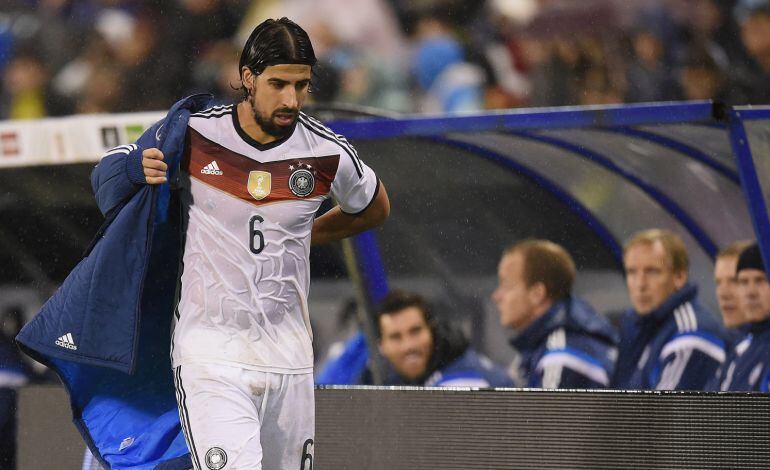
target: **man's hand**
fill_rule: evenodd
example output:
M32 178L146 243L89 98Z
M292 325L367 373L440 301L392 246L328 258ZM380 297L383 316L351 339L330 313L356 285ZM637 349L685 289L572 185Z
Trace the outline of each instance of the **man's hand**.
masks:
M163 162L164 156L160 150L156 148L150 148L144 150L142 154L142 164L147 184L156 185L166 182L166 172L168 168L166 163Z

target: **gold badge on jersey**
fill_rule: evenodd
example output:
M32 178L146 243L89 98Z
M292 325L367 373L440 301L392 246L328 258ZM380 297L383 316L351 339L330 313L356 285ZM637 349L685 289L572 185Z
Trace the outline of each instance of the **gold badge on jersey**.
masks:
M247 186L248 192L257 200L262 200L270 194L271 190L271 175L269 172L261 171L250 171Z

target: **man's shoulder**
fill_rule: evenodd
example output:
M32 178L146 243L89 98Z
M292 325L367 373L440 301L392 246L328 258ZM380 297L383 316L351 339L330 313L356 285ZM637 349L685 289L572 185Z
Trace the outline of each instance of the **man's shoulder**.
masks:
M618 334L616 330L607 317L599 313L586 302L579 299L574 299L571 303L568 320L565 324L568 340L578 341L582 340L600 343L605 343L609 346L614 346L619 341Z
M207 120L219 118L226 116L230 116L233 112L235 108L235 104L224 104L222 105L208 106L198 111L191 112L190 116L191 120Z
M716 316L700 303L696 298L684 302L672 309L666 321L662 326L663 331L661 333L671 337L683 334L694 333L696 332L714 334L725 341L727 337L727 332L717 320Z
M355 154L355 150L345 137L337 133L322 122L314 117L300 111L297 119L298 125L307 132L308 136L313 139L317 145L328 144L335 148Z
M695 302L686 302L674 310L668 319L657 332L652 342L656 350L652 352L661 359L669 356L678 351L699 351L721 362L725 361L728 344L726 332L711 313L701 307Z
M436 383L444 385L450 382L454 382L472 379L478 379L487 382L487 385L481 385L480 381L477 385L484 386L511 386L513 382L502 367L496 364L486 356L471 348L469 348L456 359L439 370L441 380Z

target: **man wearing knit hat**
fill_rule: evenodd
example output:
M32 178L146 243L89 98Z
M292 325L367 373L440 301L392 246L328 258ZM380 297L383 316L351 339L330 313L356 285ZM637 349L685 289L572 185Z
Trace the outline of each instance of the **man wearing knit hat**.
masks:
M738 294L741 306L750 323L749 334L736 346L732 361L725 370L721 387L722 391L758 391L767 392L770 379L770 287L759 247L755 242L741 253L736 270L738 281Z

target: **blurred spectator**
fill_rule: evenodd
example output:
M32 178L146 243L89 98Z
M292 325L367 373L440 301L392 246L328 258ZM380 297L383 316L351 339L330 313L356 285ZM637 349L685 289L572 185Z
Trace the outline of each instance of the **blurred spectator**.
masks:
M627 81L626 102L648 102L673 100L677 98L679 94L671 68L667 66L665 62L663 42L658 33L652 28L640 28L632 35L633 57L627 71Z
M100 34L92 33L85 47L80 54L65 64L54 76L51 85L52 93L48 100L56 103L56 108L61 112L53 112L57 114L112 112L117 111L120 101L120 83L116 78L113 83L107 83L99 77L99 70L117 67L113 58L106 39ZM99 91L105 86L116 89L108 92ZM95 94L98 98L88 97L89 94ZM114 92L119 96L113 97Z
M421 97L418 107L419 111L429 113L449 112L450 113L476 111L482 109L484 77L482 70L477 66L466 61L463 48L446 23L438 17L427 15L418 19L414 39L414 56L412 62L412 71Z
M691 20L690 47L700 45L693 50L697 53L700 48L713 60L715 65L723 72L728 72L731 61L741 60L743 53L740 42L740 36L737 26L731 19L731 14L729 7L730 2L715 0L690 0L690 16Z
M4 310L0 316L0 469L15 469L16 441L16 390L28 382L31 375L31 371L23 359L13 340L23 325L23 313L21 307L14 306Z
M484 98L486 108L497 109L516 107L528 104L528 99L533 87L529 75L532 63L538 61L538 57L528 58L526 53L536 53L540 50L536 46L528 50L524 47L535 45L524 33L526 27L536 15L539 7L535 0L490 0L482 14L470 25L469 32L471 38L472 50L476 50L481 56L477 59L481 65L486 67L487 75L487 85Z
M737 391L755 391L768 392L770 380L770 285L758 245L753 244L741 253L736 267L741 304L750 323L748 333L743 341L736 346L734 354L722 377L722 390Z
M209 91L195 81L195 69L198 61L217 50L222 51L220 44L232 38L237 32L242 13L249 2L242 0L174 0L169 6L169 11L164 14L157 10L148 10L144 16L146 21L142 22L139 34L150 34L156 41L145 46L149 48L147 60L152 61L146 66L155 68L154 78L160 75L167 77L168 81L158 86L159 91L165 89L167 94L175 96L193 91ZM164 102L164 106L156 109L166 109L174 100L159 96L158 100ZM245 39L233 47L239 51ZM157 70L162 70L164 74L158 74ZM153 62L153 56L159 56Z
M48 73L45 67L38 57L27 51L16 55L11 59L4 71L2 94L0 98L0 117L7 119L37 119L47 116L46 103L46 88L48 80Z
M576 270L573 259L564 248L547 240L526 240L517 243L505 251L498 267L498 286L491 297L498 309L501 326L515 329L517 334L511 343L521 356L518 375L523 381L522 386L541 388L608 388L613 373L616 354L617 334L606 319L598 314L586 303L571 295Z
M741 90L745 97L745 101L750 104L759 104L770 103L770 55L770 0L742 0L736 10L741 28L741 36L743 44L750 58L750 62L739 77Z
M223 104L229 104L238 101L241 97L239 89L240 85L240 72L238 68L240 50L228 41L221 40L212 44L208 48L196 62L193 71L193 76L196 88L210 92Z
M729 103L735 100L735 95L731 95L726 76L709 53L704 49L695 48L691 50L681 67L679 75L679 85L682 92L682 98L686 100L712 100Z
M697 287L688 283L689 258L683 241L671 231L654 229L637 233L625 244L623 260L628 291L633 308L624 313L621 319L619 353L613 387L622 389L702 390L714 376L726 357L726 333L711 314L697 300Z
M154 111L166 109L174 102L168 98L170 93L180 91L189 86L192 74L188 71L182 72L178 69L173 69L176 63L160 49L161 39L157 30L165 25L150 11L145 11L131 19L128 28L132 31L124 37L118 37L108 41L113 55L119 66L120 84L122 99L120 107L122 111L141 109Z
M464 386L483 387L506 387L514 385L503 369L495 365L486 357L470 348L467 340L462 332L434 316L428 303L417 294L403 291L392 291L383 300L377 312L377 324L380 354L386 359L384 385ZM356 377L351 377L348 370L355 367L366 354L365 342L362 334L358 334L346 344L346 350L324 368L317 378L318 384L340 384L338 379L350 377L353 384L372 384L373 380L369 368Z
M569 40L557 38L552 41L545 41L545 53L542 58L533 64L533 69L531 78L533 85L531 100L532 106L562 106L576 104L579 92L576 75L581 56L576 44ZM531 51L539 44L535 42L529 46Z

